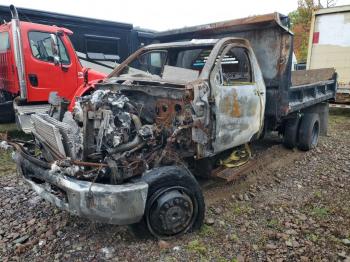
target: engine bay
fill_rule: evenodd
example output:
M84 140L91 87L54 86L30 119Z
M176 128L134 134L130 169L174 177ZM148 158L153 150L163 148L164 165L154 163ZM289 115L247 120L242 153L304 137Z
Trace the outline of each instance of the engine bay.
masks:
M47 162L56 164L55 167L68 175L73 175L79 179L112 184L120 184L131 178L139 176L148 170L160 166L177 164L185 165L184 159L194 157L194 151L191 136L192 119L191 104L183 99L176 99L166 98L162 95L150 94L137 90L123 90L99 89L88 95L77 98L73 112L65 111L64 113L38 114L32 116L34 128L33 134L41 151L41 158Z

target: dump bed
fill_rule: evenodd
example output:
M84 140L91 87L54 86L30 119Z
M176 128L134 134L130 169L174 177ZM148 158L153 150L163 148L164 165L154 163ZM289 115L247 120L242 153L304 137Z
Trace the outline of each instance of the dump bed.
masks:
M297 73L293 78L291 73L293 50L293 34L289 29L289 17L277 13L263 15L209 24L161 32L156 35L156 39L162 42L170 42L197 39L233 37L241 37L249 40L258 60L264 79L267 91L266 116L272 118L275 122L279 122L283 117L294 111L331 98L335 95L336 84L334 70L327 70L328 74L316 73L306 73ZM295 86L291 83L295 80Z

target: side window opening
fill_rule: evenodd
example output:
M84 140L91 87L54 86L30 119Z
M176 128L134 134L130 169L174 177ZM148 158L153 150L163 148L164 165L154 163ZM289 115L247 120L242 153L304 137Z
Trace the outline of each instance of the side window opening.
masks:
M9 33L7 32L0 32L0 52L5 52L10 48Z
M140 69L143 71L151 73L151 74L160 76L162 74L162 70L166 60L167 56L167 52L161 51L153 51L144 54L140 56L138 61L140 65Z
M197 71L200 73L202 70L210 54L212 47L207 47L209 48L203 47L205 48L181 49L173 49L169 52L167 64L168 65Z
M93 60L106 61L111 61L116 62L120 60L119 51L119 41L120 39L116 37L99 36L91 35L85 35L86 53L88 58Z
M42 32L38 32L32 31L34 32L29 32L29 40L33 56L38 59L43 61L53 63L54 61L53 52L53 48L51 44L51 38L50 33ZM59 47L61 63L64 64L70 64L70 60L65 46L62 41L61 37L58 37L58 47Z
M220 72L221 70L221 85L228 86L240 84L250 83L253 81L251 65L249 57L248 52L245 48L239 47L232 47L226 54L223 60L222 58Z

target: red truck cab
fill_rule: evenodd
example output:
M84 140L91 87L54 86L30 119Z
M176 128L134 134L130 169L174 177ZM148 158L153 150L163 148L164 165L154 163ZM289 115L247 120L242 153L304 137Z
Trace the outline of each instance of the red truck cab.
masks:
M28 110L32 113L42 110L47 106L49 94L52 92L57 92L59 96L72 101L77 94L84 93L88 82L104 78L106 75L82 66L69 37L73 32L65 28L58 27L19 21L17 13L14 7L10 7L13 18L11 22L0 26L0 102L8 106L9 102L18 97L15 101L15 109L17 116L22 114L21 106L25 107L24 111L28 115ZM28 109L30 106L33 110Z

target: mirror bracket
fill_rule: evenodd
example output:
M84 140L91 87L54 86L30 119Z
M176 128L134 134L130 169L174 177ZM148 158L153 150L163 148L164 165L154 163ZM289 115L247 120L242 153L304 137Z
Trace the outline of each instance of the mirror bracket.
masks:
M60 53L58 43L58 38L56 34L50 33L51 41L53 56L54 64L58 66L59 65L61 64Z

